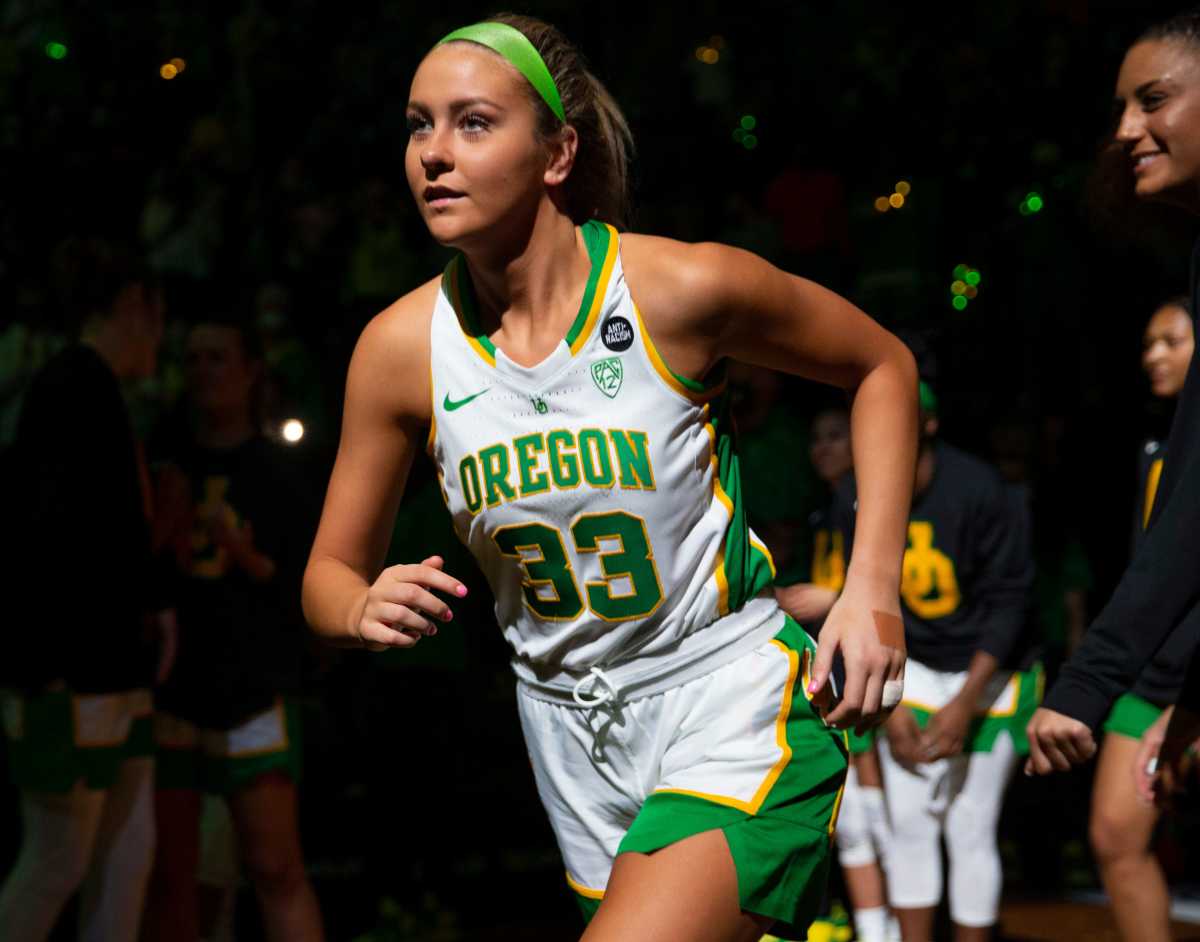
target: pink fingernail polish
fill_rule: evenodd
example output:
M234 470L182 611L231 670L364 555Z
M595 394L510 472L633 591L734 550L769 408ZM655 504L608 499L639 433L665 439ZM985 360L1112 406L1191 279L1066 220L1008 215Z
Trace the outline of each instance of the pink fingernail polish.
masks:
M444 621L449 621L453 619L453 614L451 610L447 610L442 616Z
M456 595L463 598L467 593L467 587L460 584L456 589Z

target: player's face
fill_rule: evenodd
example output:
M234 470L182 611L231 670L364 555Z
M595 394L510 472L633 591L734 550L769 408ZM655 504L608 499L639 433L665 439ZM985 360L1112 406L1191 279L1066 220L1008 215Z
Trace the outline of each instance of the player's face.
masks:
M1144 332L1143 343L1142 365L1149 379L1152 393L1157 397L1168 398L1177 396L1182 390L1194 348L1192 321L1185 310L1172 304L1161 308L1152 316Z
M192 329L188 336L184 361L185 377L189 396L196 407L202 411L219 412L248 408L256 374L255 364L246 356L238 330L226 326L201 324Z
M1115 136L1130 161L1137 196L1181 204L1194 211L1200 211L1200 50L1182 40L1154 40L1137 43L1127 52L1118 76L1115 105L1120 117Z
M406 171L409 185L431 234L442 244L465 248L481 238L503 238L509 224L532 218L544 193L549 151L536 135L537 115L521 75L499 55L471 43L457 42L437 47L423 60L413 79L407 113L410 135L406 155Z
M844 412L837 411L819 413L814 421L811 434L810 449L810 459L820 478L830 484L835 481L852 468L852 454L851 450L848 419Z

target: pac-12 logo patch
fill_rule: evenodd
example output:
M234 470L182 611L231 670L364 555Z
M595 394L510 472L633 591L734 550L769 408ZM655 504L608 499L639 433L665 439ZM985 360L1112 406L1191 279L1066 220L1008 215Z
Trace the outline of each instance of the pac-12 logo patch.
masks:
M626 351L633 343L633 333L631 324L625 317L614 315L608 318L602 326L602 341L607 348L616 352Z
M612 357L594 362L591 366L591 375L596 385L600 391L610 398L615 398L621 386L623 378L623 367L621 361L618 357Z

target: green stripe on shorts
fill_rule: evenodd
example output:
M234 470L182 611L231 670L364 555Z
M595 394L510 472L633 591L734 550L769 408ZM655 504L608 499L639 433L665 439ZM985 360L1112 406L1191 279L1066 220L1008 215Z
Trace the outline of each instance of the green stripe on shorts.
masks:
M1039 662L1027 671L1017 672L1020 684L1014 712L1006 716L977 716L972 722L968 730L963 753L990 752L1001 733L1008 733L1018 755L1026 755L1030 751L1025 730L1041 700L1044 683L1044 674L1042 666ZM919 726L923 729L933 714L910 704L905 704L915 716Z
M1160 717L1164 708L1132 693L1127 692L1117 699L1103 725L1103 730L1107 733L1115 733L1133 739L1140 739L1151 725Z
M217 794L229 794L243 789L266 773L281 772L297 784L300 780L302 763L300 711L298 701L285 697L280 703L229 730L213 730L202 728L166 713L159 716L157 754L158 760L157 785L158 789L178 789L201 790ZM273 732L268 721L276 711L281 711L282 739L268 737L257 742L254 733L262 726L265 733Z
M3 712L11 781L20 788L38 792L61 793L69 791L80 781L89 789L102 790L113 786L124 760L153 756L150 716L143 713L131 716L131 712L147 710L151 699L147 691L79 695L65 688L28 696L12 691L0 692L0 708ZM87 721L97 713L88 706L100 703L99 712L104 719L98 744L88 744L84 729L94 736L97 729Z
M842 734L826 727L805 694L805 657L815 657L815 644L790 617L773 640L793 656L795 669L784 732L792 755L754 813L689 794L664 792L650 794L617 851L649 853L693 835L719 828L725 833L737 871L741 908L779 921L782 926L797 927L802 934L820 909L831 857L831 837L847 768L847 755Z

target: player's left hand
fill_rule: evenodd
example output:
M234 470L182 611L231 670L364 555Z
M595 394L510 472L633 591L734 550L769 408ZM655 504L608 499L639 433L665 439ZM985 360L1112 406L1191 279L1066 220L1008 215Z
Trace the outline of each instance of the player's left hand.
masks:
M1085 724L1069 716L1044 708L1038 708L1026 729L1030 748L1030 755L1025 765L1025 775L1039 774L1044 775L1056 771L1069 771L1073 766L1083 764L1095 754L1097 748L1091 729Z
M1200 716L1184 707L1176 706L1167 710L1160 719L1145 735L1151 739L1139 753L1147 752L1157 756L1153 772L1148 774L1153 801L1161 807L1169 807L1175 797L1186 790L1194 781L1198 766L1197 754L1200 749ZM1154 743L1152 733L1158 729L1160 742Z
M920 738L919 747L919 761L930 762L960 754L963 749L967 733L974 715L974 704L961 697L956 697L931 716Z
M899 695L891 704L884 706L884 684L890 682L902 683L906 657L903 645L903 633L898 597L887 600L870 598L868 593L858 593L849 584L832 607L821 631L808 692L810 696L817 695L829 682L835 653L841 652L845 668L846 679L840 702L825 717L826 724L839 729L854 727L860 734L881 724L899 701ZM890 633L892 621L898 626L895 630L896 637L882 637L880 624L887 625ZM888 645L884 641L897 641L899 646Z

